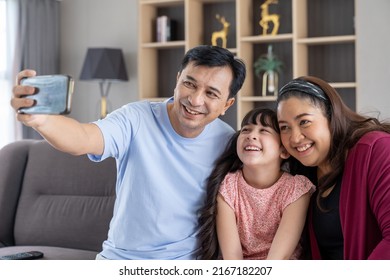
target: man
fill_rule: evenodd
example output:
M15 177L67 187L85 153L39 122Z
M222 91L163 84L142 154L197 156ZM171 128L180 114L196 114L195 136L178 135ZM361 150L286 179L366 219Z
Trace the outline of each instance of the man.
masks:
M115 157L117 162L117 171L116 200L107 240L103 244L103 249L96 259L194 259L197 248L198 216L197 212L204 203L205 195L205 182L213 166L215 160L223 150L234 130L218 118L234 103L235 96L240 89L245 79L245 66L241 60L237 59L226 49L210 46L198 46L185 53L178 75L173 97L163 102L155 102L141 101L128 104L110 114L104 119L91 123L82 124L73 119L62 116L17 114L18 120L38 131L50 144L59 150L76 155L87 154L91 160L100 161L108 157ZM34 93L34 88L26 86L16 85L13 90L12 107L18 112L19 108L32 106L34 102L21 96ZM25 70L18 74L18 82L21 78L35 75L35 71Z

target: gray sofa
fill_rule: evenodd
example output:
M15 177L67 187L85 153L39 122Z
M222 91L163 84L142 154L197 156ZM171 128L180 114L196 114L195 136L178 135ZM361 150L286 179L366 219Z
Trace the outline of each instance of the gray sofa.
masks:
M111 158L99 163L92 162L85 156L74 156L63 153L56 150L43 140L25 140L12 143L0 149L0 256L27 251L40 251L44 253L44 259L68 260L87 259L95 259L97 253L101 250L102 242L106 239L110 220L112 216L115 194L116 170L115 160Z

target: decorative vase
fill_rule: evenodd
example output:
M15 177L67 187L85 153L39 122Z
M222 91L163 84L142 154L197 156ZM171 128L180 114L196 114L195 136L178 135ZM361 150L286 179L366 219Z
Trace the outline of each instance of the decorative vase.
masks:
M262 96L267 96L267 93L272 93L272 95L277 96L278 92L278 74L277 72L272 70L267 70L269 71L265 71L263 75L262 92Z

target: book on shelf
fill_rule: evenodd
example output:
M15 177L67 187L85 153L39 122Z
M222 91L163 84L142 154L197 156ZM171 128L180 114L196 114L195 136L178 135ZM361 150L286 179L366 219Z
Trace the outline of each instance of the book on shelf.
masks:
M165 15L164 15L157 17L156 23L157 25L157 29L156 27L157 32L156 41L159 42L164 42L171 41L175 39L175 21Z

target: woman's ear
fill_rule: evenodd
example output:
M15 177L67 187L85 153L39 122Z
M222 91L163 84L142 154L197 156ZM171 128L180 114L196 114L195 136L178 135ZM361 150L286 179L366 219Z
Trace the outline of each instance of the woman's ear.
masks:
M290 155L287 151L283 145L281 145L281 150L280 157L283 159L287 159L291 156Z

